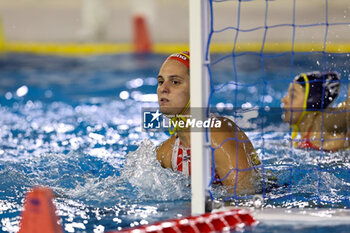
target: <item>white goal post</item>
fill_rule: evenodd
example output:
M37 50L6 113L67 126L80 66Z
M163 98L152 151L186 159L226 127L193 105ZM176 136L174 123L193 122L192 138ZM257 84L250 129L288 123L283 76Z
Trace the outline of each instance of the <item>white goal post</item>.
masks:
M191 109L203 109L207 106L209 95L209 75L206 65L205 56L209 31L209 16L209 1L205 0L191 0L189 1L190 45L190 86ZM210 150L207 145L205 132L191 132L191 188L192 192L191 207L192 215L204 214L205 210L206 201L208 201L208 188L210 180ZM205 119L205 111L200 111L199 116L200 119Z

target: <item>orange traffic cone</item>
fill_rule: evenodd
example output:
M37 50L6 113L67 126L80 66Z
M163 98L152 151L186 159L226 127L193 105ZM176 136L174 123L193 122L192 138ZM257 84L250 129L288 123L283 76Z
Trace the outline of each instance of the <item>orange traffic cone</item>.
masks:
M151 49L152 45L147 26L146 20L143 16L139 15L138 15L134 17L134 44L135 52L138 53L147 53L151 52Z
M55 213L56 209L52 201L54 197L53 192L48 188L42 187L38 187L27 193L24 208L24 210L21 215L20 229L18 233L63 233L62 227L58 224L59 218Z

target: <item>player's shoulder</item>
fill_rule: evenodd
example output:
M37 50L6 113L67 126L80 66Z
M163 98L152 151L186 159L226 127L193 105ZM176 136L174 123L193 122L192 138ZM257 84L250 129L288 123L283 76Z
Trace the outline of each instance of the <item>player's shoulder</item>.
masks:
M166 168L171 167L171 158L172 154L173 146L175 142L176 137L174 135L159 145L156 149L156 156L157 160L161 163L162 166Z
M214 124L214 127L212 127L211 126L211 131L214 132L220 132L225 134L229 134L233 132L240 131L241 131L239 127L230 119L226 117L214 115L212 113L211 118L215 120L215 122L219 121L221 123L219 124ZM216 126L217 126L220 125L219 127L215 127Z
M236 139L240 140L246 143L240 143L241 147L243 144L250 143L250 141L248 137L240 127L233 122L234 121L228 118L229 117L215 116L218 121L219 119L222 123L220 128L211 128L211 132L212 140L216 143L221 144L224 142L228 142L228 144L232 144L238 140Z
M174 135L172 136L163 142L156 148L157 154L160 153L165 153L170 152L168 151L172 149L175 142L176 136Z

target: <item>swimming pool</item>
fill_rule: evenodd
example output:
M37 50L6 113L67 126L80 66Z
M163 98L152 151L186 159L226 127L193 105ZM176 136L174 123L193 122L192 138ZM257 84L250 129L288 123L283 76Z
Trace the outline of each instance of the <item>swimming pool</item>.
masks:
M51 187L56 195L55 204L62 219L65 232L99 232L144 224L190 214L190 196L189 180L180 175L161 168L154 158L154 147L167 138L166 133L146 133L141 130L141 107L156 107L156 90L158 69L165 56L161 55L117 55L74 58L20 54L7 54L0 58L0 229L4 232L16 232L25 192L32 186L43 185ZM237 82L244 84L257 84L237 87L231 84L234 72L231 58L226 59L212 66L217 93L210 102L216 107L247 106L261 106L261 99L264 95L264 109L276 109L276 113L264 119L264 138L261 134L260 124L254 117L248 119L240 114L235 117L238 125L245 129L263 161L265 168L271 171L277 179L277 186L265 193L267 199L266 206L310 208L319 207L350 208L349 151L331 154L296 150L290 147L287 139L288 127L281 122L279 109L281 97L285 94L291 75L289 54L276 58L272 55L265 60L265 70L261 68L260 57L249 55L237 57ZM345 232L349 226L325 226L299 227L263 225L259 228L247 229L253 232L289 231L307 232L311 231L326 232L333 230ZM295 56L294 73L322 69L322 55ZM344 77L348 77L346 54L329 57L327 66L336 69ZM346 85L343 85L339 99L343 101L346 94ZM217 189L216 196L225 195L225 191ZM267 86L261 83L262 78L268 81ZM219 58L214 56L212 62Z

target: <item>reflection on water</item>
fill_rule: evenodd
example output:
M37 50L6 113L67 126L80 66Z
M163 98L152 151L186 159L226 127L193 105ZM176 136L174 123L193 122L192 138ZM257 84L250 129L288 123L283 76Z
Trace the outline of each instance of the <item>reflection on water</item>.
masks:
M15 232L18 226L19 214L22 209L22 202L25 192L31 187L38 185L45 185L51 187L57 196L56 203L59 215L63 218L65 230L70 233L80 229L89 232L93 229L114 229L127 226L147 223L189 214L190 189L188 184L189 180L177 173L161 168L155 157L155 146L149 139L150 135L140 132L140 108L127 108L123 102L105 99L93 105L85 103L74 107L60 102L56 102L46 105L39 101L19 103L14 108L1 106L0 131L0 146L1 150L0 167L0 194L1 206L0 213L2 221L1 225L4 231ZM153 141L164 140L164 136ZM140 105L134 102L134 106Z
M21 210L23 195L28 188L38 185L46 185L52 188L57 196L56 203L59 215L63 218L66 232L77 230L99 229L103 226L105 230L157 221L190 214L190 196L189 180L180 174L161 168L155 157L155 144L148 139L150 136L140 131L140 119L137 110L125 107L123 102L102 100L98 103L73 106L58 102L47 105L37 101L20 104L13 108L1 107L0 132L1 157L0 161L1 211L3 230L11 232L18 224L18 216ZM300 207L338 207L342 208L347 206L346 199L350 185L347 181L349 166L349 153L341 152L320 156L319 152L309 152L290 148L287 139L281 143L279 139L284 134L276 128L275 133L265 135L271 142L263 145L259 139L260 135L254 132L247 134L253 141L269 175L267 178L273 177L275 183L273 188L266 184L268 202L265 206ZM214 192L215 197L231 195L225 189L217 188ZM159 142L165 139L166 135L155 135L152 141Z

